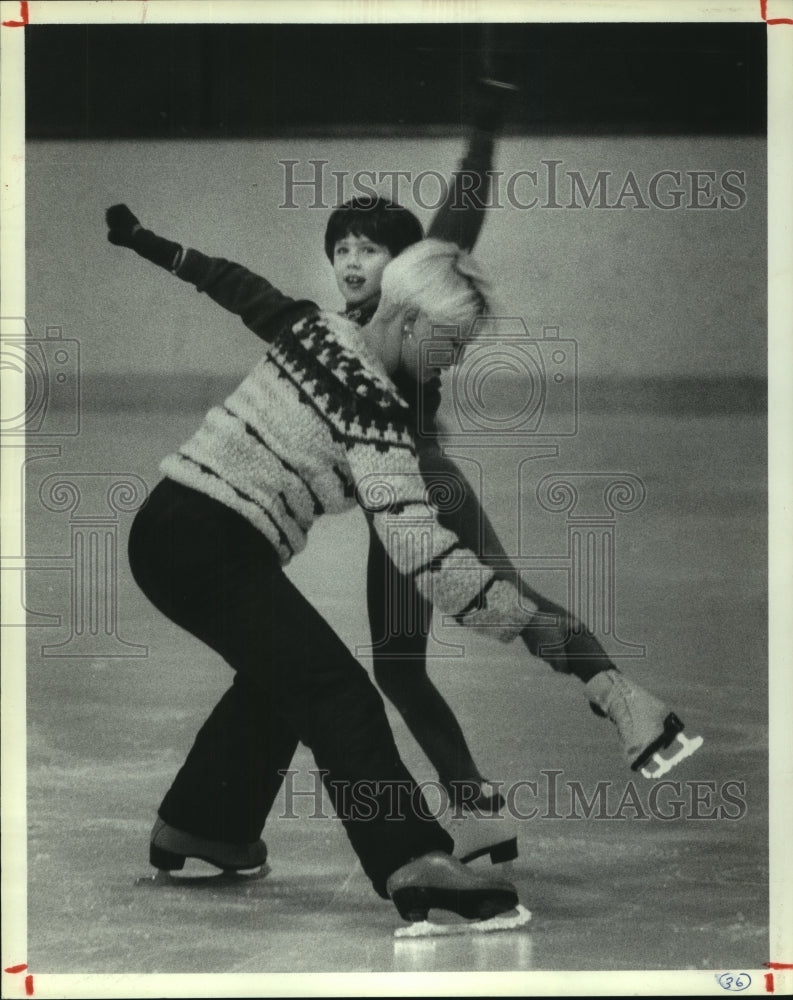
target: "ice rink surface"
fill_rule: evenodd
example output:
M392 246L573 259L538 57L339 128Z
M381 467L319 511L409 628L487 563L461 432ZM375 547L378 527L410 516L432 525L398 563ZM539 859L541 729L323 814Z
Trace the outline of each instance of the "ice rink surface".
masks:
M28 964L37 973L295 973L759 968L770 957L768 935L765 419L748 413L587 415L559 458L540 458L524 466L522 482L515 479L516 454L481 452L485 504L508 547L515 544L515 489L523 492L533 512L537 482L548 473L569 469L637 475L647 491L640 509L619 516L615 565L617 631L623 641L645 646L646 655L619 664L630 675L671 704L693 733L702 733L705 748L668 777L679 783L649 801L651 785L624 765L614 731L588 709L577 681L553 673L520 649L461 634L461 628L436 627L440 643L464 644L464 656L437 642L430 672L458 715L484 773L515 787L516 782L534 781L538 792L516 795L516 807L535 816L520 822L519 855L511 874L533 919L524 930L476 937L397 941L392 932L402 923L392 905L373 894L339 822L311 816L319 800L309 794L295 799L298 818L271 818L265 828L271 871L265 878L244 882L197 878L183 884L153 887L147 862L148 835L158 804L201 723L230 680L228 668L214 655L153 611L130 579L124 555L131 514L118 517L118 636L145 649L142 656L64 658L41 649L68 639L68 627L29 629L27 731L28 731ZM288 572L353 648L369 641L363 603L366 528L358 512L324 521ZM87 412L82 433L59 468L138 474L151 487L160 457L191 433L200 414ZM28 546L38 552L69 553L68 515L44 509L36 492L49 469L28 464ZM63 568L28 574L28 608L70 617L70 575ZM547 555L566 552L565 516L521 514L522 551ZM402 723L389 707L400 750L418 780L436 778ZM577 783L589 799L605 781L605 806L586 819L570 788ZM312 790L312 758L302 747L294 762L294 790ZM549 595L564 600L567 577L555 571L540 583Z

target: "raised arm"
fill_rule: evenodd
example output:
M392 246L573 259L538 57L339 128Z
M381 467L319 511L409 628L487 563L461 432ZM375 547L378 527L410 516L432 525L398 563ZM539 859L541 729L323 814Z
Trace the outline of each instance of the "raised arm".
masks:
M493 150L495 136L501 125L505 103L517 88L509 83L492 79L480 79L477 85L472 124L465 153L451 178L445 200L436 212L428 231L428 237L454 243L464 250L472 250L479 236L490 200Z
M107 210L108 240L113 244L130 248L144 258L195 286L199 292L204 292L223 308L239 316L245 325L264 340L271 341L285 325L291 326L305 316L319 311L317 305L309 300L296 300L282 293L263 277L252 272L243 266L221 258L213 258L193 249L187 249L144 228L126 205L116 205Z

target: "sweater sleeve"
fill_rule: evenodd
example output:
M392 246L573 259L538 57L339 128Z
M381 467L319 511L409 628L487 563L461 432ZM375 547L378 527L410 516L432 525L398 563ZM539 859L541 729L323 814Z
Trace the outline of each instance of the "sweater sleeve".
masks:
M359 442L348 450L348 460L355 484L358 503L370 514L373 525L389 557L403 575L410 577L423 597L442 611L453 616L461 625L472 627L503 642L513 641L532 618L537 606L521 596L511 582L500 578L460 541L456 534L441 525L431 502L408 432L400 435L396 424L391 422L388 441Z
M194 249L187 249L175 270L176 275L184 281L194 284L199 292L204 292L222 307L239 316L245 325L265 341L272 342L281 330L318 311L317 305L309 300L296 300L282 293L263 277L252 272L243 266L223 259L210 257Z
M448 184L446 198L435 214L428 230L427 237L454 243L464 250L470 251L474 248L485 220L486 209L489 203L492 171L493 135L475 129L469 139L467 150Z

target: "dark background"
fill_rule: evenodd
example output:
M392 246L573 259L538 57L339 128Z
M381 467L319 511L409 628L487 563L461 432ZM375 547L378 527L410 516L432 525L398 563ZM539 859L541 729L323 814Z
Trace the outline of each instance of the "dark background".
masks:
M491 36L496 60L514 64L522 92L510 109L505 132L636 134L764 134L766 117L766 26L762 24L599 24L588 25L478 24L343 25L167 25L161 26L33 25L26 28L26 86L28 138L118 138L251 137L300 133L392 134L445 131L464 122L483 32Z

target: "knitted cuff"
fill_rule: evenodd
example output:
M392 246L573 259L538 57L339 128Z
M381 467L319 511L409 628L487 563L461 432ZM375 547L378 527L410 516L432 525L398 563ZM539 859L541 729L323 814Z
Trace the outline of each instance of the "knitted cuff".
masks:
M157 235L150 230L140 228L135 231L132 237L132 248L142 257L170 271L174 271L180 261L182 250L180 244L170 241Z

